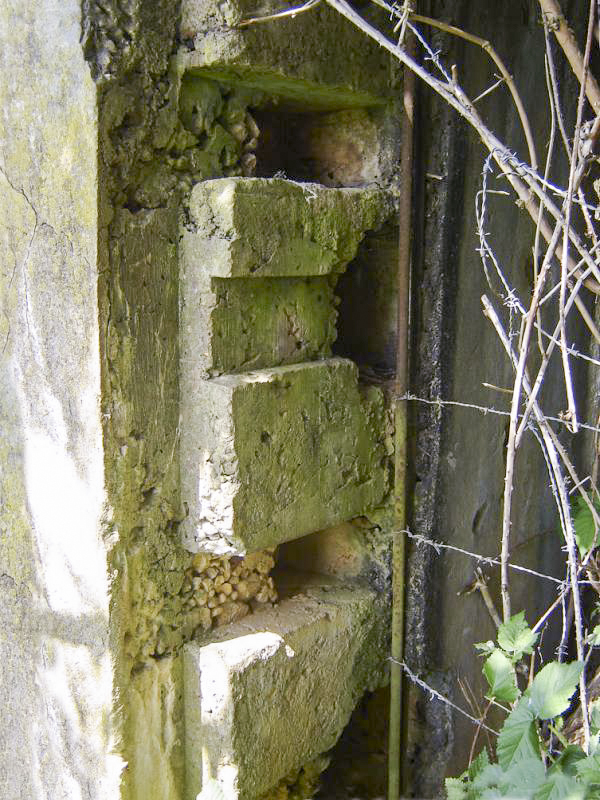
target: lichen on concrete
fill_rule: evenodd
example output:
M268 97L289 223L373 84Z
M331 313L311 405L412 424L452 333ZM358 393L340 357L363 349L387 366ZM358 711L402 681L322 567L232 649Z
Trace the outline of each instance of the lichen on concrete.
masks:
M320 777L329 764L329 758L325 756L318 756L299 768L293 770L278 782L277 786L266 792L259 800L311 800L318 790L320 785Z
M336 334L336 300L333 290L333 279L325 277L288 278L255 278L228 280L214 278L211 282L214 298L214 307L210 316L212 360L209 371L211 376L221 374L296 363L329 357Z
M341 272L354 256L359 243L367 230L378 228L392 212L392 205L388 193L375 188L357 189L329 189L318 184L300 183L278 179L256 179L251 180L237 179L209 181L197 185L190 196L188 216L182 234L184 268L225 278L244 277L293 277Z
M336 274L342 272L355 253L366 231L380 226L391 210L390 197L378 189L327 189L321 186L281 180L235 178L202 182L193 189L180 235L182 396L185 404L190 389L199 379L217 374L310 360L330 356L335 333L337 299L332 292Z
M186 194L199 182L226 176L251 176L255 171L258 131L253 109L275 105L270 92L283 85L214 80L216 76L189 72L187 53L177 56L179 4L173 0L145 3L134 0L84 0L81 41L96 85L99 115L98 274L104 461L109 493L104 525L111 578L111 643L115 667L115 713L123 758L129 762L121 789L124 800L179 800L183 795L183 710L178 652L186 640L211 636L214 625L233 621L253 607L271 603L275 596L267 568L271 555L253 552L256 565L213 556L204 564L181 546L178 528L186 513L179 489L179 449L183 434L179 414L179 269L177 258L181 206L185 223L191 225ZM255 289L257 304L274 300L280 310L276 342L281 363L296 359L293 347L308 358L327 356L332 336L333 305L327 271L285 293L265 283ZM271 334L262 331L263 344L251 337L232 356L217 349L217 370L240 366L266 348ZM295 99L316 97L314 76L306 75L295 83ZM360 105L381 99L353 84L342 97ZM239 316L215 313L215 327L223 331L241 322L241 297ZM328 104L341 97L338 88L321 93ZM378 401L363 406L376 425ZM306 323L300 312L305 305L311 307L314 317ZM232 300L242 288L241 284L226 290ZM289 330L281 334L290 314Z
M97 118L96 90L79 45L81 7L76 1L25 0L0 7L0 510L0 698L2 725L0 732L0 796L4 798L39 797L88 797L94 800L118 796L123 761L118 751L111 712L115 685L109 638L109 577L103 526L106 504L100 407L100 363L98 333Z

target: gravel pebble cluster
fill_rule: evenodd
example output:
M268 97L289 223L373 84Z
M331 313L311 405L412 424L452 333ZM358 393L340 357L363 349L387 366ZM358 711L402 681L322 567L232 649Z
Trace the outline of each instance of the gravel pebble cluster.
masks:
M213 625L218 626L229 624L240 619L248 614L256 604L273 603L277 601L277 594L273 580L269 574L274 565L273 553L269 551L260 551L242 558L231 558L203 553L196 554L193 558L191 566L187 570L181 592L184 611L188 613L188 619L185 624L192 637L195 633L209 630Z
M142 668L153 659L165 657L175 652L186 642L194 638L206 638L211 628L229 624L264 606L278 601L277 591L270 573L274 566L274 551L264 550L241 557L231 557L202 553L190 555L187 568L177 583L175 591L147 594L147 588L134 604L135 628L125 636L126 650L131 657L133 670Z

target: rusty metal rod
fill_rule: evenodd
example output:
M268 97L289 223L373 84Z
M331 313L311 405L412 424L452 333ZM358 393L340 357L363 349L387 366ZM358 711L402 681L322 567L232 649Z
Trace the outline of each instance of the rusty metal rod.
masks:
M404 643L406 540L403 532L406 527L407 428L407 399L409 372L409 314L411 241L415 77L412 70L404 67L403 99L404 113L402 124L401 161L401 193L399 207L398 271L397 276L397 326L395 400L395 470L394 489L395 533L393 543L392 594L392 631L390 681L390 704L388 758L388 800L398 800L402 790L403 777L402 760L402 708ZM407 30L406 47L409 54L414 57L414 36Z

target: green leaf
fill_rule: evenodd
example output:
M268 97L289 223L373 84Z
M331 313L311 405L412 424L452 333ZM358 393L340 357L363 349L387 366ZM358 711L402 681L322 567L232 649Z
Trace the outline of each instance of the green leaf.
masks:
M574 504L573 519L576 540L582 560L596 545L596 531L593 516L590 508L581 495ZM598 509L596 502L594 502L595 507Z
M445 778L445 785L447 800L467 800L469 793L467 784L459 778ZM204 798L200 799L204 800Z
M475 780L480 773L489 765L489 758L487 750L484 748L472 762L467 771L468 776L471 781Z
M504 781L502 787L506 797L513 797L526 798L533 797L536 791L542 786L546 779L546 772L543 763L540 758L526 758L515 763L505 774Z
M473 787L477 790L481 790L492 787L499 787L504 783L505 773L498 764L488 764L473 781Z
M508 770L512 765L527 758L537 758L541 755L533 711L528 706L528 699L524 696L506 719L498 737L497 746L497 755L499 764L504 770Z
M474 645L476 649L480 651L484 654L488 655L495 651L496 647L493 641L489 640L484 642L477 643Z
M586 639L587 643L593 646L597 646L600 645L600 625L597 625L588 635Z
M512 703L519 697L520 693L516 683L515 671L511 660L503 653L500 650L496 649L486 660L483 667L483 672L487 680L490 687L489 697L492 697L498 700Z
M576 689L582 669L582 664L578 662L565 663L549 662L535 677L531 687L527 692L529 706L537 718L541 720L550 719L559 715L568 709L570 700Z
M577 765L581 760L586 758L585 753L580 746L572 745L567 745L558 758L548 771L549 776L555 772L561 772L564 774L573 776L577 774Z
M538 635L530 629L526 622L524 612L522 611L511 617L509 621L499 626L497 639L499 645L503 650L512 655L514 660L520 660L524 654L531 654L533 650L533 645L537 642Z
M196 800L226 800L225 796L219 783L214 779L210 779L204 785L201 792L196 796Z
M559 771L549 776L542 786L537 790L534 796L534 800L584 800L586 792L586 786L575 777L566 775Z
M581 779L587 783L600 784L600 754L596 754L585 757L577 763L576 767L577 773Z
M594 734L600 731L600 700L596 700L589 704L589 720L591 732Z
M473 782L473 786L477 793L482 793L481 796L487 796L484 790L495 789L500 790L500 796L519 798L519 800L529 800L546 779L545 768L540 758L526 758L515 763L505 772L498 764L489 764Z

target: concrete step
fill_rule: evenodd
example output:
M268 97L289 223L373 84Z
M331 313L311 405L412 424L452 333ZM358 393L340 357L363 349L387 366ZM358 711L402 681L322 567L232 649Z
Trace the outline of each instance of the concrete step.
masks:
M283 601L279 606L253 615L223 630L217 639L204 646L192 643L185 646L184 663L187 799L192 800L210 778L218 781L227 800L257 800L284 776L334 746L363 691L382 685L385 671L387 616L384 597L364 587L334 584L306 587L303 592Z

